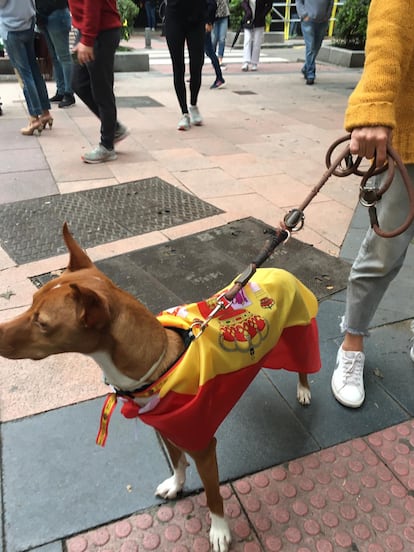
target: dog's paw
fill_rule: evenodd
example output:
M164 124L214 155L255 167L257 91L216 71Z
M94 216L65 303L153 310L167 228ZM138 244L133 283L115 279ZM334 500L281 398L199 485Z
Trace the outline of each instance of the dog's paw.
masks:
M297 388L297 398L300 404L305 405L309 405L311 402L311 392L309 388L303 385L299 382L298 381Z
M176 498L177 494L181 492L184 485L184 481L179 479L175 473L173 476L160 483L155 491L155 495L165 499L172 499Z
M224 518L210 512L211 522L211 526L209 536L211 545L213 552L228 552L231 542L231 535L229 527L227 522Z

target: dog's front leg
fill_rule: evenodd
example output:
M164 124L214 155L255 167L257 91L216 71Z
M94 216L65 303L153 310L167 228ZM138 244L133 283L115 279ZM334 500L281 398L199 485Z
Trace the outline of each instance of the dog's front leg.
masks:
M173 475L158 485L155 494L165 499L172 499L176 497L179 492L183 489L186 478L186 469L188 465L184 452L171 443L169 440L160 435L168 451L173 468Z
M301 405L309 405L311 401L311 393L307 375L306 373L298 373L299 378L297 386L297 398Z
M207 504L210 511L211 520L210 537L210 542L214 552L228 552L231 541L231 535L229 527L224 515L223 499L220 493L218 468L216 454L216 440L215 437L204 451L188 452L194 460L199 474L204 486L207 500Z

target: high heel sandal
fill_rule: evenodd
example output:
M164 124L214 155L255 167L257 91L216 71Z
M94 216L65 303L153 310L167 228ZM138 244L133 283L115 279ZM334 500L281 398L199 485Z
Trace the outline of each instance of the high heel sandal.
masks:
M44 128L47 126L49 126L50 131L51 130L53 125L54 120L52 116L50 114L48 115L40 116L40 120Z
M21 129L21 134L23 135L30 136L34 134L37 131L39 135L40 135L43 129L43 124L40 118L41 117L30 117L28 126Z

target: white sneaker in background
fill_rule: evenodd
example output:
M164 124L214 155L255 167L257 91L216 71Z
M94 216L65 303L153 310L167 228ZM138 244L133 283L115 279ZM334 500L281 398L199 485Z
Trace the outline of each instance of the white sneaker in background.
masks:
M345 406L353 408L357 408L361 406L365 398L365 393L363 379L363 373L365 357L363 352L345 351L340 347L337 354L336 367L332 375L331 384L332 391L336 399Z
M202 125L203 120L202 119L201 115L197 106L191 106L190 104L189 108L190 118L191 124L198 126Z
M177 126L177 129L180 130L184 131L189 130L191 126L190 122L190 118L189 114L183 114Z
M249 67L249 64L248 63L244 63L242 66L242 71L248 71Z

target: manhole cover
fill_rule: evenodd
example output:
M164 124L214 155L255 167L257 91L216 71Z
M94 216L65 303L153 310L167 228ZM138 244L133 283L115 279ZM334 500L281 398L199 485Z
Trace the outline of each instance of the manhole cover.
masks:
M116 100L117 107L139 108L142 107L162 107L163 105L155 100L148 96L136 96L130 97L117 97Z
M84 247L91 247L132 236L172 227L218 214L220 210L190 194L183 191L156 177L123 184L68 194L51 196L18 202L0 205L0 244L19 265L66 252L61 229L64 221L68 222L71 231Z

